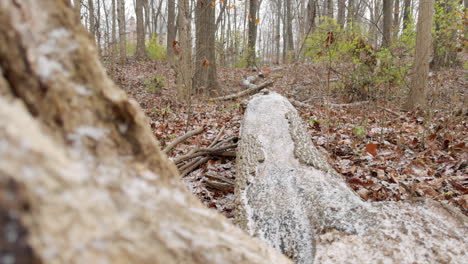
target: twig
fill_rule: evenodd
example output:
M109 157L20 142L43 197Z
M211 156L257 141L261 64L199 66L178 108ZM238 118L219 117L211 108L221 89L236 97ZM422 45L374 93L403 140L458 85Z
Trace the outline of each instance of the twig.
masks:
M289 99L289 100L291 103L293 105L297 107L301 107L309 109L314 109L314 107L310 105L304 103L293 99Z
M191 131L177 138L173 141L165 148L164 148L163 152L167 154L168 153L179 144L187 139L191 137L199 134L203 132L204 130L204 128L202 127Z
M211 158L209 157L203 157L205 158L200 158L196 159L182 167L183 168L180 168L181 173L181 177L184 177L191 172L201 165L208 161Z
M369 103L369 101L360 101L358 102L346 104L336 104L325 102L324 104L333 108L334 107L347 107L358 106L364 104Z
M210 100L217 101L230 100L250 94L256 92L273 84L275 82L271 81L267 81L257 86L257 85L252 84L252 87L246 90L233 94L219 97L213 98Z
M378 108L394 115L398 117L402 117L401 114L398 113L390 109L380 106L378 106Z
M186 154L176 158L172 161L177 164L185 161L191 159L201 156L206 155L223 155L223 152L228 149L237 147L237 144L233 144L231 145L225 146L217 148L201 148L193 150Z

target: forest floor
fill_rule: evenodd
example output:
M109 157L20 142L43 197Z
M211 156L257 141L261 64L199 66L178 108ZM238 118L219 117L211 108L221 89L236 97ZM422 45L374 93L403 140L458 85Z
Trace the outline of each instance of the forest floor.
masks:
M405 97L405 89L384 87L384 94L373 99L353 104L349 96L327 81L327 69L325 65L306 63L283 65L281 70L269 72L269 68L263 68L267 80L273 80L274 84L269 89L313 107L297 107L310 132L313 142L338 172L342 174L350 185L364 200L379 201L392 201L428 198L454 204L468 216L468 130L466 101L468 84L467 71L461 68L431 72L429 94L431 111L404 112L399 109ZM168 154L173 160L195 149L206 148L216 141L237 137L243 116L241 102L246 97L233 101L212 102L204 98L193 98L190 106L177 102L173 71L161 62L138 62L130 60L125 66L111 72L114 81L139 103L148 117L154 134L163 148L173 140L189 131L202 127L204 132L179 144ZM206 161L183 178L187 188L209 207L219 211L229 218L234 217L234 200L235 158L230 155L211 155ZM218 69L218 78L222 86L219 96L245 90L240 84L241 79L256 73L247 69ZM221 188L209 183L213 175L225 179L228 184Z

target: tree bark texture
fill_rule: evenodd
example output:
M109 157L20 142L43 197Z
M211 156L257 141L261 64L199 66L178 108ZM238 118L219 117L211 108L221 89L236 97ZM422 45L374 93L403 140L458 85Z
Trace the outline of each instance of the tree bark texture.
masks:
M168 0L167 5L168 3L168 13L167 34L167 42L166 46L167 52L167 59L170 65L173 65L174 47L173 45L175 40L176 35L175 16L175 0Z
M391 43L391 36L392 20L393 0L383 0L383 24L382 43L382 47L389 47Z
M426 97L427 78L429 73L429 64L432 51L431 47L432 39L432 33L431 33L433 21L434 5L434 0L421 0L419 7L416 38L416 45L413 66L413 73L410 86L410 92L407 98L405 106L406 110L412 110L418 107L422 107L425 105Z
M346 3L346 0L338 0L338 8L337 21L341 28L344 28L345 22Z
M135 54L138 59L142 59L146 58L145 37L144 19L143 10L143 1L145 0L136 0L136 4L135 8L137 24L136 26L137 36L136 50L136 54Z
M0 258L27 263L219 263L291 263L286 258L256 239L251 238L228 222L225 218L204 207L180 182L176 168L161 151L148 125L148 121L136 102L129 100L126 94L112 83L99 61L96 50L83 28L77 23L72 9L63 0L24 0L20 1L0 1L0 94L0 224L2 249Z
M249 3L248 27L248 35L247 58L247 66L250 67L254 67L256 64L255 59L256 61L256 50L257 28L257 18L258 0L250 0Z
M210 93L212 94L218 87L216 71L215 42L215 33L216 29L215 20L215 6L211 0L197 0L195 9L196 21L196 53L194 83L195 92L199 94Z
M89 26L89 30L94 40L96 31L95 33L96 28L95 23L94 8L94 4L93 0L88 0L88 14Z
M190 21L190 15L189 0L178 0L178 26L179 42L175 45L174 50L176 57L176 69L177 95L179 100L188 101L191 95L192 89L193 80L192 59L192 45Z
M351 189L314 146L297 112L287 99L275 93L253 95L245 111L237 154L236 192L238 224L251 235L260 238L293 259L297 263L333 263L462 263L467 256L467 218L458 209L432 201L396 202L365 202Z

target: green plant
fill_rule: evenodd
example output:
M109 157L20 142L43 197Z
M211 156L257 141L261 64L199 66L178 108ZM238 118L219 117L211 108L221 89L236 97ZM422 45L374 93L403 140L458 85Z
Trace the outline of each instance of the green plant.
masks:
M133 56L135 55L136 47L136 46L128 42L126 44L126 52L127 56Z
M159 44L159 40L157 36L155 34L151 39L146 42L146 50L149 57L154 60L161 61L165 60L166 58L166 48L163 46Z
M361 138L365 136L366 135L366 131L365 127L361 126L357 126L353 127L353 135L354 133L357 137L361 137Z
M166 78L163 76L155 75L154 77L148 78L144 80L144 85L145 89L146 89L153 92L157 92L166 87Z

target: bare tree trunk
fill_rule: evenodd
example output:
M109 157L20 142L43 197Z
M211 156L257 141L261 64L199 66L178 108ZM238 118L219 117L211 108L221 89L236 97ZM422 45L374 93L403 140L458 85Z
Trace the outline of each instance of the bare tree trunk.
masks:
M95 23L96 33L95 31L96 37L96 43L98 50L99 57L100 56L102 56L102 46L101 39L102 35L101 28L101 0L96 0L97 2L97 19Z
M88 0L88 11L89 31L91 34L93 39L95 39L95 29L96 31L95 24L94 7L94 1L92 0Z
M416 44L414 61L413 66L413 70L414 74L412 76L410 88L410 92L407 98L405 106L406 110L412 110L418 107L424 107L426 98L426 93L427 79L429 71L430 56L432 51L431 47L432 37L431 33L433 21L434 5L434 0L421 0L419 7L419 11L417 27Z
M400 0L394 0L394 12L393 25L394 39L398 38L400 27L399 29L400 21Z
M116 56L118 51L117 46L117 37L116 33L117 25L117 21L116 4L116 0L112 0L112 7L111 11L112 15L112 46L111 50L113 59Z
M258 0L250 0L249 3L248 27L248 35L247 58L247 66L250 67L254 67L256 64L256 50L257 28L257 16Z
M355 4L354 0L348 0L347 11L347 24L350 24L354 22L355 18Z
M285 1L286 5L286 30L287 46L286 50L287 54L287 62L291 62L295 56L294 55L294 42L292 26L292 20L293 18L292 13L291 0L287 0Z
M175 15L175 1L177 0L169 0L167 1L168 7L168 11L167 38L166 50L167 54L167 60L171 66L174 64L174 43L176 36Z
M215 32L216 28L215 21L215 9L210 0L197 0L195 9L196 21L196 52L194 82L195 93L203 94L207 92L212 94L218 87L216 72L215 41Z
M81 0L74 0L74 9L81 24Z
M178 23L179 41L175 48L175 54L177 55L176 66L176 72L177 76L176 80L177 84L177 94L179 100L183 100L188 102L190 98L192 89L192 44L190 26L190 12L188 0L178 0Z
M327 15L329 18L333 18L334 12L333 0L327 0Z
M411 6L411 0L404 0L403 20L403 29L404 31L407 27L409 22L410 22Z
M136 58L141 59L147 58L146 57L145 38L143 12L143 1L145 0L136 0L136 4L135 9L137 22L136 29L137 33L136 52Z
M345 22L345 18L346 4L346 0L338 0L338 8L337 21L341 28L344 28Z
M126 63L126 32L125 11L125 0L117 0L117 12L118 16L119 34L119 48L120 52L119 56L121 65Z
M391 42L391 37L392 17L392 11L393 9L392 0L383 0L383 26L382 43L382 47L389 47Z

